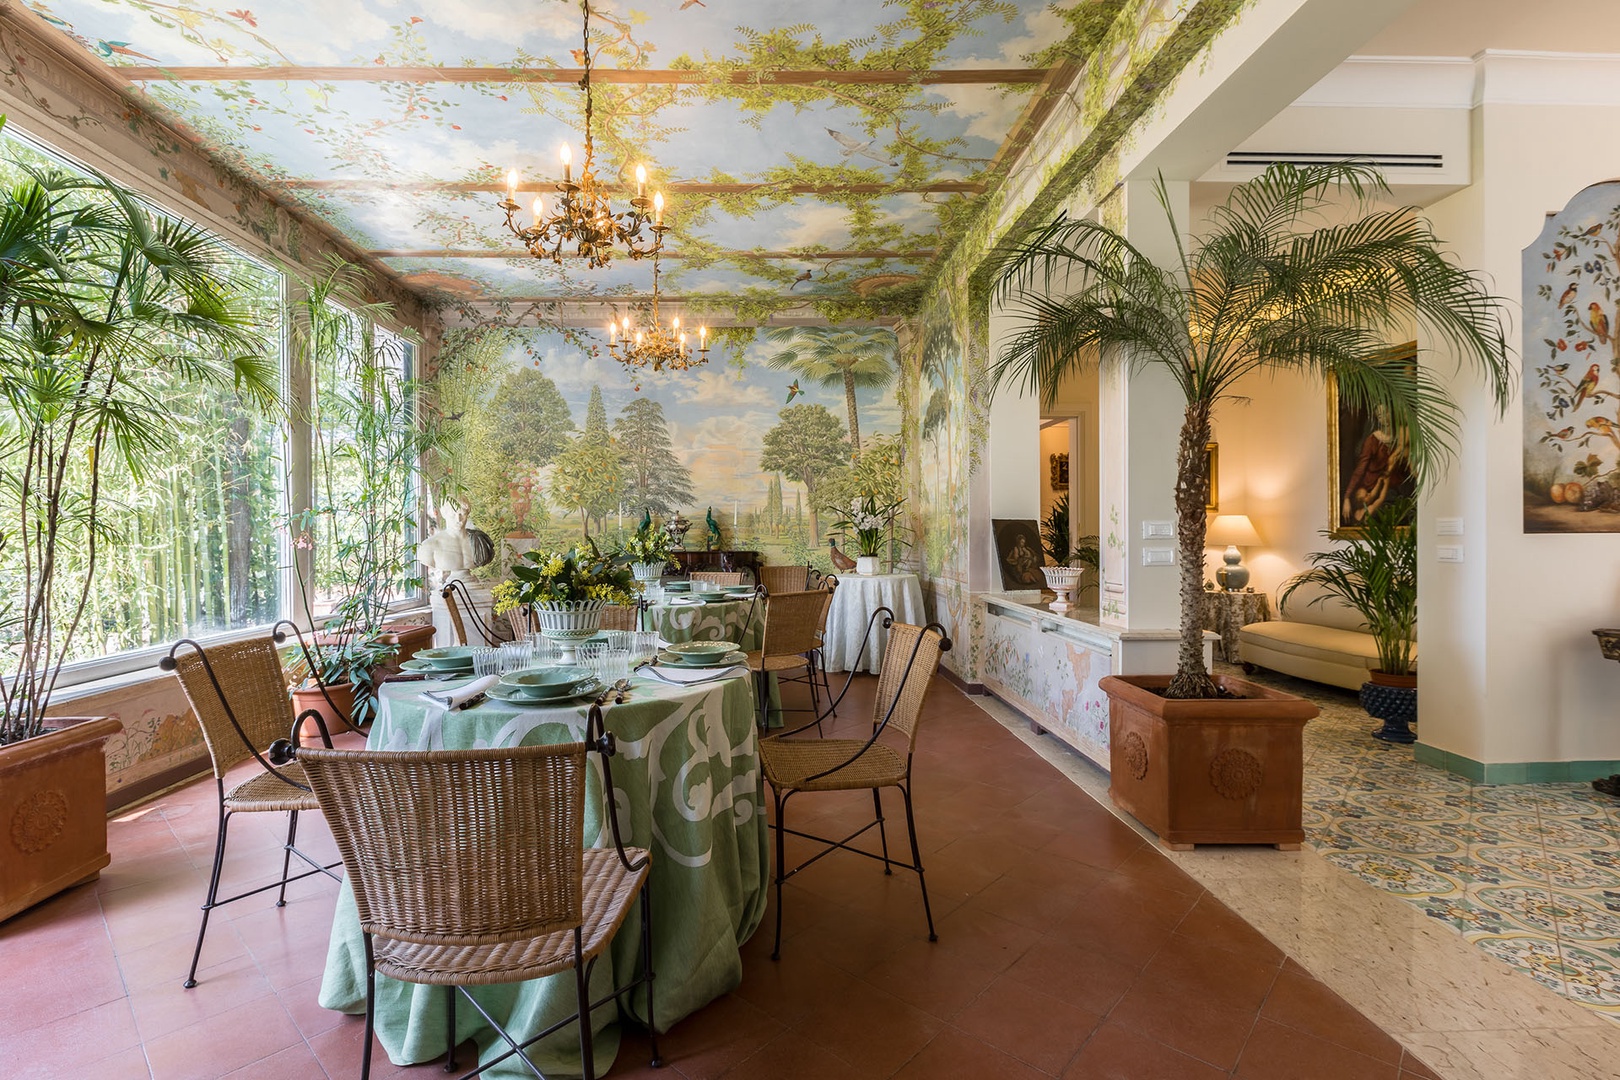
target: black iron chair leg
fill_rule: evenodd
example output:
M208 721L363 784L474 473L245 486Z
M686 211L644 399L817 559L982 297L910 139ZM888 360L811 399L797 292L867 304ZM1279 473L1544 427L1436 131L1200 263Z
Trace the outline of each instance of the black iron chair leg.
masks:
M284 861L280 887L276 907L286 907L285 892L290 870L290 862L295 846L298 816L298 810L290 810L288 814L288 830L286 842L284 849Z
M370 934L363 934L366 971L366 1002L364 1040L362 1054L361 1080L368 1080L371 1063L375 1023L375 969L372 939Z
M816 666L820 673L823 689L831 704L829 711L830 717L837 718L836 702L833 698L824 657L821 650L817 648L815 652L816 660Z
M641 890L642 916L643 975L646 981L647 1013L647 1027L651 1049L650 1068L662 1068L664 1063L658 1048L654 1006L654 987L655 973L653 962L650 904L650 881L645 881Z
M196 974L212 908L216 905L217 895L221 873L229 820L231 815L224 807L222 781L220 787L220 815L216 839L216 848L207 896L202 909L202 919L191 965L183 985L187 990L197 986Z
M874 787L872 791L877 822L879 829L882 848L884 871L885 875L892 875L892 869L890 863L886 834L885 821L881 801L881 789Z
M578 998L578 1020L580 1028L581 1063L583 1080L595 1080L591 1014L588 979L582 953L581 929L577 926L574 930L575 969Z
M914 867L918 875L929 933L928 941L937 941L926 884L915 827L911 795L908 785L902 785L900 789L902 793L906 812L908 830Z
M775 900L775 937L771 957L773 961L779 959L782 927L783 887L785 876L785 824L784 820L785 800L782 795L773 788L773 795L775 808L776 847Z
M456 1053L456 999L460 992L458 988L452 986L447 988L447 1054L443 1072L452 1073L457 1070Z

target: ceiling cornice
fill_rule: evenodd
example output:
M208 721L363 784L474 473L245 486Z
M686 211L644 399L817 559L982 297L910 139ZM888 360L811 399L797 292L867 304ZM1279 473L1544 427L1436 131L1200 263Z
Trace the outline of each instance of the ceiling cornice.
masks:
M218 82L265 81L452 83L538 83L579 84L585 71L581 68L524 68L361 65L325 66L264 66L214 65L208 66L120 65L110 68L124 82ZM828 84L873 85L1037 85L1046 81L1049 71L1042 68L980 68L901 70L848 70L826 69L794 70L619 69L592 67L592 83L648 85L805 85Z

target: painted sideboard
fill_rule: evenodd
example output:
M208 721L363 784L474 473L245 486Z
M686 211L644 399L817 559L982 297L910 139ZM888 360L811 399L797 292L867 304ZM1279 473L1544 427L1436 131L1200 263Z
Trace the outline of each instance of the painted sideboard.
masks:
M1173 670L1178 638L1176 630L1127 630L1100 624L1095 610L1074 609L1059 614L1028 595L985 593L974 598L980 611L979 680L989 692L1025 714L1034 729L1057 737L1106 770L1109 766L1109 711L1107 698L1097 684L1110 674L1146 674ZM1205 634L1205 657L1207 665L1216 634Z

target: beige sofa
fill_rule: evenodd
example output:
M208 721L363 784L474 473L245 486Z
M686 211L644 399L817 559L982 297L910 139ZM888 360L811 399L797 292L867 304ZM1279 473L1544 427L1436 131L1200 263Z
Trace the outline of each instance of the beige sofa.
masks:
M1278 618L1268 622L1251 623L1238 631L1240 657L1243 664L1350 689L1359 689L1379 662L1373 636L1365 631L1360 614L1333 597L1314 604L1310 602L1322 594L1312 586L1303 586L1290 596L1286 606L1279 604Z

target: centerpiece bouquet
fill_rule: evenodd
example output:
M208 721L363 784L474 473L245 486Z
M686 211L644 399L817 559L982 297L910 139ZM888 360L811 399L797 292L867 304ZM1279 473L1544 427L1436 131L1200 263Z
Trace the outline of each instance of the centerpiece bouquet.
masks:
M671 565L670 552L672 541L667 531L656 527L649 522L644 524L618 545L614 559L621 564L628 564L636 579L643 587L657 582L666 568Z
M576 646L600 630L603 610L609 604L629 605L635 602L636 587L630 570L603 553L590 539L568 551L532 551L524 553L511 570L512 578L497 585L492 591L497 616L520 608L532 611L541 633L561 647L563 663L571 663Z
M895 521L904 503L903 499L880 503L875 495L869 493L851 500L846 516L834 524L834 528L842 530L846 536L853 535L857 556L857 573L874 574L879 572L880 559L887 546L904 547L905 541L894 534Z

